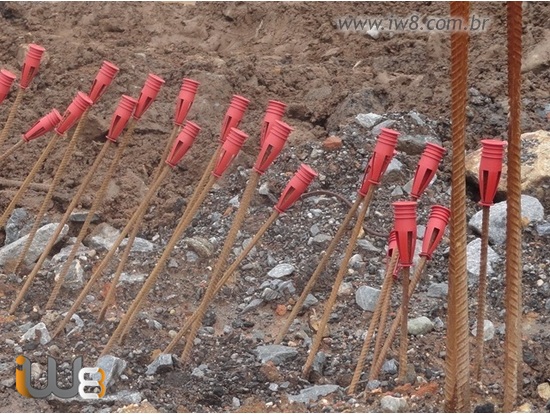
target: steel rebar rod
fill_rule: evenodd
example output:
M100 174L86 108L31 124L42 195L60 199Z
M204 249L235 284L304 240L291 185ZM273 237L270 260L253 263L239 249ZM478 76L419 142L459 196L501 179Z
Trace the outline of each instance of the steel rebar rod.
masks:
M19 188L22 184L23 182L19 180L14 180L10 179L0 178L0 186L4 187L15 187ZM49 191L50 186L49 184L37 183L30 183L27 188L40 191ZM58 195L59 197L59 194L55 194Z
M402 303L401 307L403 315L401 322L400 333L399 371L398 376L399 383L403 384L406 382L407 372L408 331L408 320L409 298L409 288L410 268L407 266L402 268Z
M8 115L8 117L0 134L0 147L3 145L10 132L14 122L17 111L19 107L26 92L26 89L20 87L17 92L16 97Z
M482 367L484 360L484 326L486 307L487 280L489 229L490 206L484 206L482 210L482 220L481 241L480 262L478 296L477 324L476 341L476 351L473 369L475 378L479 381L481 380Z
M0 162L2 162L8 157L20 148L25 144L25 140L21 140L12 146L0 156Z

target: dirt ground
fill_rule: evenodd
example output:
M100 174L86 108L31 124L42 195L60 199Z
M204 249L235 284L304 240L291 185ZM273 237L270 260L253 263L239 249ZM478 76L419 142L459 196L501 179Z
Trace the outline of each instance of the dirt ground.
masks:
M378 40L361 33L342 33L333 26L334 19L345 16L449 15L448 4L437 2L409 3L100 3L0 3L0 66L19 74L23 45L34 42L47 48L45 61L25 98L6 148L36 120L54 107L63 111L78 90L87 91L102 61L109 60L121 68L113 84L93 109L81 143L46 216L50 222L61 216L102 144L113 112L122 93L137 97L148 72L157 74L166 81L156 101L140 121L101 210L101 220L121 230L144 195L172 126L175 99L184 76L202 83L188 118L203 127L195 146L159 191L142 224L140 236L164 247L217 143L222 119L232 94L241 94L252 101L240 128L251 136L242 153L207 200L185 237L207 237L220 250L234 212L229 201L241 192L256 155L261 121L268 100L276 99L289 104L285 120L295 129L276 163L262 180L276 198L301 161L310 164L321 174L310 189L334 191L351 200L372 149L373 136L353 120L358 113L421 113L449 151L450 141L449 35L438 33L382 33ZM283 411L345 412L379 411L380 393L350 397L342 390L308 405L289 404L285 397L313 384L349 385L362 342L360 330L365 330L371 314L357 307L354 294L340 297L331 320L331 338L322 345L329 358L323 375L304 379L300 372L308 352L303 337L286 337L298 345L298 356L269 374L252 352L256 346L270 343L285 318L275 314L276 305L292 305L329 242L308 244L310 229L316 223L323 233L334 234L347 209L337 198L319 196L303 200L270 230L233 287L225 291L212 307L214 333L202 332L189 365L177 364L173 371L151 377L144 374L155 350L162 349L170 342L169 330L176 330L198 304L216 255L193 262L186 260L187 249L181 242L172 255L179 265L165 269L128 341L113 353L127 361L126 379L116 383L114 390L136 389L159 411ZM472 13L492 18L489 31L471 36L467 149L476 149L484 136L507 138L506 8L504 3L472 3ZM525 310L523 387L518 404L530 403L532 411L543 412L549 408L536 392L537 385L550 379L550 332L548 311L550 255L549 242L528 227L524 234L524 306ZM395 389L394 375L383 376L382 393L407 396L411 412L443 410L445 328L421 337L411 337L411 360L420 379L411 389ZM88 328L75 336L55 338L53 342L65 355L85 355L85 365L92 365L140 286L134 283L121 289L106 324L94 323L101 304L101 285L96 288L79 313ZM3 274L0 283L0 363L14 361L14 349L5 340L20 341L19 325L44 317L43 302L54 281L51 272L37 279L15 318L6 314L22 279ZM523 74L522 131L548 130L550 121L541 112L549 102L550 67L542 65ZM486 344L487 361L481 384L472 381L473 404L495 403L498 411L503 395L503 334ZM238 306L255 293L276 263L292 263L297 269L292 279L297 291L243 315ZM127 404L117 401L90 406L85 403L22 399L12 387L0 386L0 411L114 411ZM550 3L529 3L524 10L524 46L526 54L544 40L550 28ZM38 139L9 158L1 167L1 177L22 181L47 141ZM436 181L419 204L419 221L425 222L430 204L449 204L450 162L448 153ZM355 288L363 284L379 286L384 252L362 252L364 262L345 279ZM378 190L369 215L369 227L386 234L391 228L392 186L388 184ZM257 193L238 243L250 238L271 212L273 200ZM427 282L411 304L411 315L446 319L446 303L426 296ZM498 327L503 325L504 278L494 277L489 285L488 317ZM334 263L314 291L320 303L300 317L306 327L310 315L320 314L337 267ZM446 281L448 239L444 241L425 278L437 282ZM149 272L162 252L161 248L153 254L132 255L127 272ZM49 183L62 155L62 144L36 176L35 182ZM418 155L397 154L405 169L397 184L404 185L413 175ZM18 205L36 213L45 193L31 189ZM312 155L331 134L343 138L341 150ZM63 291L51 320L55 321L70 305L77 292ZM1 187L0 204L2 212L13 196L15 188ZM0 122L5 122L14 93L0 107ZM44 363L48 347L37 347L31 357ZM99 179L79 207L90 208ZM190 375L201 364L209 365L204 379ZM366 235L377 248L384 250L385 238ZM470 321L475 320L475 291L471 290ZM479 209L472 199L468 206L468 218ZM161 331L146 323L147 318L161 322ZM103 253L99 253L86 270L86 277ZM495 268L498 275L505 273L502 260ZM71 224L70 236L79 233L78 224ZM274 391L269 385L273 382L287 386ZM395 310L400 296L395 291L392 300ZM323 210L317 217L310 211Z

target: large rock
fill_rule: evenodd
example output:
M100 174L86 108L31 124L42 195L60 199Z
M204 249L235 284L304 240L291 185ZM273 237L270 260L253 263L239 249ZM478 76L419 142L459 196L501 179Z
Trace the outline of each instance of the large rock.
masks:
M382 412L392 413L403 412L408 411L408 404L405 398L399 398L387 395L383 397L380 401Z
M105 383L107 387L113 385L118 378L124 371L127 365L127 362L117 357L110 355L104 355L97 360L96 366L103 369L105 373Z
M338 390L340 387L337 385L326 384L328 385L317 385L303 389L298 395L288 395L289 402L293 402L302 403L306 404L310 402L315 401L320 397L325 396Z
M550 207L550 132L540 130L535 132L526 133L521 136L522 146L521 181L522 193L534 196L542 202L544 206ZM481 157L481 148L468 154L466 158L466 176L469 182L474 185L478 185L478 176L479 164ZM498 190L501 195L506 194L507 167L504 163Z
M33 224L26 209L24 208L15 208L8 219L5 226L5 245L10 244L29 233L31 229Z
M86 237L85 242L88 246L98 250L110 250L116 240L120 234L120 231L106 223L101 223L93 229L93 231Z
M434 323L428 318L424 316L408 320L408 333L412 335L424 335L432 331L434 327Z
M298 353L296 349L291 347L280 345L266 345L257 347L255 351L262 363L267 363L265 362L271 361L276 364L279 364L283 362L287 359L296 357Z
M494 244L501 245L506 242L506 221L507 201L497 203L490 207L489 230L489 240ZM544 219L544 209L541 203L534 197L526 195L521 195L521 215L526 223L541 221ZM482 211L480 210L469 220L469 226L479 234L481 233L482 221Z
M22 263L26 266L32 265L40 256L44 250L50 239L53 235L59 223L51 223L42 227L38 230ZM27 235L0 249L0 267L4 267L9 263L17 259L23 250L29 236ZM57 242L68 233L69 228L66 224L62 230L56 241Z
M364 310L368 311L373 312L375 308L380 294L380 291L381 290L366 286L361 286L356 292L356 304Z
M481 243L481 239L477 238L467 245L467 268L469 279L469 285L475 285L479 281L480 267ZM500 256L488 245L487 260L487 275L489 278L494 275L493 265L500 261Z

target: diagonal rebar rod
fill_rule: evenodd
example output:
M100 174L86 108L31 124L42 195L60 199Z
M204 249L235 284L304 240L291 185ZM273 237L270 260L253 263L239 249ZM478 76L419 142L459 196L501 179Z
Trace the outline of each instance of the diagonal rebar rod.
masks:
M447 346L447 356L445 360L445 411L458 411L463 412L470 411L470 382L468 298L466 260L467 229L466 222L465 154L468 59L469 34L465 31L456 31L451 34L451 110L452 132L452 155L450 241ZM469 2L451 2L451 17L463 19L463 24L467 24L469 17Z
M356 242L360 232L371 200L376 186L372 185L369 188L359 211L358 217L347 246L344 257L342 261L334 282L330 296L326 303L322 318L307 358L302 371L304 376L308 376L314 361L316 354L320 347L327 324L333 307L337 298L339 288L347 272L347 266L356 246Z
M351 221L354 217L364 197L358 194L357 198L346 215L333 239L327 248L323 256L317 266L314 272L311 276L298 299L284 325L280 330L273 344L280 344L284 338L294 320L303 306L307 297L314 287L323 271L325 270L330 258L336 249L339 243L346 232Z
M484 326L486 306L487 279L489 227L490 206L484 206L482 210L482 219L481 242L478 298L477 322L476 343L476 352L473 366L474 368L474 376L479 382L481 379L482 366L484 361Z
M348 389L348 395L352 395L354 394L366 361L367 354L378 323L382 322L381 315L384 305L385 300L390 294L393 281L393 273L395 265L397 262L397 253L395 250L391 257L387 267L379 298L373 313L364 341L353 376L352 380ZM383 330L382 324L377 329L376 337L378 338L382 336Z
M508 2L507 7L508 35L508 83L509 105L508 151L507 200L507 220L506 233L507 237L506 252L506 288L505 292L506 326L504 345L504 401L503 410L510 413L514 408L522 381L518 381L518 371L521 371L522 355L521 330L522 304L522 259L521 184L521 71L522 45L522 2Z
M212 275L201 303L195 312L197 316L190 329L181 359L183 363L188 363L195 338L204 318L208 306L214 295L218 280L222 276L227 264L227 260L237 237L238 232L242 226L255 191L260 179L261 174L255 170L252 170L249 181L245 189L239 206L217 261L212 272Z
M407 369L408 331L408 320L409 298L409 289L410 267L404 266L402 269L402 303L401 307L403 315L401 322L400 333L399 371L398 376L399 383L404 384L406 381L407 373Z
M19 141L8 149L8 150L1 155L0 156L0 162L2 162L8 157L20 148L25 144L25 140L21 140Z
M196 200L195 204L189 210L189 205L175 230L162 255L131 305L123 319L122 319L103 350L101 356L106 355L112 348L116 344L120 343L128 333L137 314L144 300L155 283L176 244L193 219L200 206L208 194L216 180L215 176L211 175L208 181Z
M76 193L56 229L34 267L28 276L22 288L17 297L10 307L9 313L13 314L24 297L53 247L56 243L57 239L61 233L65 225L69 220L71 213L77 205L92 179L106 154L112 142L113 141L107 140L98 154Z
M254 236L241 253L235 260L232 265L228 268L218 282L212 298L223 288L229 279L237 269L241 262L245 259L252 249L259 241L272 224L276 221L279 216L279 212L275 209L271 215ZM169 354L183 337L197 316L195 311L185 322L182 327L163 352L163 354Z
M131 140L136 124L136 120L132 119L128 123L128 128L123 136L106 173L103 177L101 185L99 189L95 194L94 200L91 206L84 222L71 251L62 268L46 305L46 309L51 309L60 291L66 276L69 271L73 261L77 254L79 248L86 235L95 213L102 204L108 186L114 173L116 170L126 148Z
M3 145L13 125L17 111L19 107L26 92L26 89L20 87L17 92L15 100L9 112L8 117L0 134L0 147Z
M47 146L45 148L29 173L23 182L21 186L14 197L10 203L6 208L3 214L0 218L0 228L4 226L15 208L17 204L26 191L29 185L32 181L57 143L62 136L55 133L50 139Z
M23 249L18 258L13 272L17 272L22 263L42 222L42 219L49 205L51 199L64 173L65 169L73 154L80 135L82 130L85 126L89 109L86 109L82 115L67 147L60 163L56 171L49 190L44 199L34 222Z
M21 186L22 182L23 181L1 178L0 176L0 186L4 187L15 187L19 188ZM34 182L29 184L28 188L31 189L41 191L49 191L49 184L38 183L34 183ZM60 196L58 192L57 194L55 195Z

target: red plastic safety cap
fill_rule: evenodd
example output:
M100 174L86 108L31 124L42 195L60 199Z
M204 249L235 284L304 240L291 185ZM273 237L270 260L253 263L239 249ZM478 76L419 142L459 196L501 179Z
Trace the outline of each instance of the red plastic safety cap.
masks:
M301 165L296 173L288 183L281 195L278 202L274 208L280 213L284 213L290 206L300 198L314 178L319 174L306 164L301 164Z
M264 141L256 162L254 166L254 170L261 174L263 174L279 154L284 146L292 130L290 126L281 121L275 121L269 131L267 136Z
M481 198L480 203L483 206L490 206L494 203L494 198L496 194L502 171L502 166L504 155L504 149L506 145L506 142L500 140L486 139L481 141L482 145L481 157L479 169L479 185Z
M107 88L111 83L119 71L119 68L113 64L107 61L104 61L97 75L92 84L91 89L89 93L89 97L95 105L98 100L105 92Z
M442 239L447 225L449 221L451 211L447 208L439 205L433 205L429 215L420 255L425 257L430 260L435 250L438 246Z
M193 144L197 136L201 129L198 125L194 123L189 121L185 125L181 132L179 134L176 140L166 161L171 167L175 167L186 154Z
M225 141L228 135L232 128L238 128L239 125L250 102L249 100L243 97L238 95L234 95L231 100L230 105L224 117L222 124L220 139L221 144Z
M61 114L54 108L52 111L37 121L27 132L23 134L23 140L27 142L31 141L44 135L49 132L53 131L57 124L58 125L62 118Z
M22 73L20 81L20 88L26 89L37 74L39 69L40 63L42 56L45 51L44 47L34 44L30 44L28 50L22 69Z
M446 150L441 146L431 143L427 143L418 165L414 178L411 193L411 197L414 199L418 199L426 189L432 180L436 173L440 163Z
M269 133L269 131L276 121L282 121L287 105L284 103L274 100L269 100L265 115L263 120L260 138L260 145L263 146L265 139Z
M415 249L417 231L416 216L416 209L417 203L414 201L401 201L392 203L394 207L394 223L397 239L397 245L399 253L399 262L402 267L411 267L413 263L413 257Z
M16 78L16 76L12 73L5 69L1 69L3 70L0 70L0 105L8 95L12 86L12 85Z
M233 160L235 159L248 136L247 134L233 127L229 132L225 141L222 146L222 150L219 158L217 164L212 173L217 178L221 177Z
M123 94L113 115L108 133L106 137L109 141L115 142L118 138L127 124L137 104L137 100L131 97Z
M179 126L183 125L189 111L194 101L198 88L200 84L196 81L191 79L184 79L178 96L177 98L175 114L174 124Z
M91 99L83 92L78 92L76 96L68 107L63 116L63 118L59 125L57 126L56 131L59 135L62 135L69 129L79 120L86 109L90 107L93 103Z
M165 82L163 79L153 74L149 74L142 89L139 97L138 102L133 115L134 119L139 120L150 106L156 98L162 86Z

